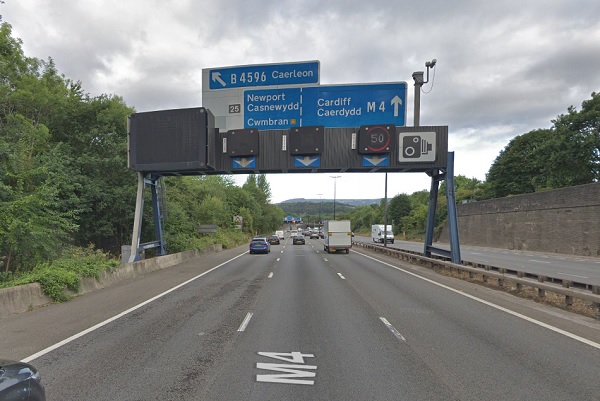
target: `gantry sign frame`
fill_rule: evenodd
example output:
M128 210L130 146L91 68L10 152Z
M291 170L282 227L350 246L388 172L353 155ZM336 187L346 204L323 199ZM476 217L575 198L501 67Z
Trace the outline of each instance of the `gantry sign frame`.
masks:
M138 192L130 261L139 260L141 249L158 248L158 255L166 254L166 246L162 234L161 215L155 192L158 180L164 176L209 175L267 173L308 173L323 172L327 173L374 172L427 172L432 178L432 192L437 200L438 183L442 179L451 180L449 187L454 187L451 173L449 177L448 126L397 127L391 124L381 124L350 128L300 127L287 130L271 130L263 131L244 129L222 132L214 126L214 118L210 110L201 107L195 108L136 113L130 116L128 122L128 167L138 172ZM147 184L152 185L152 193L157 240L140 245L144 189ZM425 252L432 252L430 236L428 232ZM449 195L448 202L454 202L453 196Z

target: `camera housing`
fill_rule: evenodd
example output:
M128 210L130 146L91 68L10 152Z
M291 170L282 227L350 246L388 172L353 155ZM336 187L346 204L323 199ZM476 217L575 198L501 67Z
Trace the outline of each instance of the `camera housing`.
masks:
M407 132L400 135L399 161L402 162L431 162L436 160L436 132Z

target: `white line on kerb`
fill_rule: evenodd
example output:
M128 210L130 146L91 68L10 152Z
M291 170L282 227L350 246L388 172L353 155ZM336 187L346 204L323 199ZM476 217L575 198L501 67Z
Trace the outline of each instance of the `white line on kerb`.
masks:
M162 297L215 270L248 253L247 251L216 266L207 271L184 282L164 292L153 297L118 314L72 336L40 351L22 360L23 362L27 363L36 359L77 339L106 325Z
M509 314L550 330L591 346L597 349L600 349L600 344L569 332L519 313L466 293L424 277L404 269L398 267L357 251L353 252L370 259L417 278L453 292Z
M345 280L345 278L341 273L337 273L337 274L341 279Z
M401 341L406 342L406 340L389 322L386 318L382 317L380 317L380 319L393 334Z
M240 332L246 331L245 330L246 328L253 315L253 313L252 312L248 312L245 318L240 326L237 331Z
M590 277L583 276L572 274L559 272L558 274L562 275L575 277L580 278L587 279Z

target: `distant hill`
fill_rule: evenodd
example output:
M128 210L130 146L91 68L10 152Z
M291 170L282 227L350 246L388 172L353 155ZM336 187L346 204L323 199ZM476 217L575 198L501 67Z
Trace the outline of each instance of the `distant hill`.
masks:
M324 217L333 214L334 208L334 204L333 199L316 199L294 198L277 204L284 212L286 216L290 215L302 217L314 216L320 216ZM374 204L379 206L380 200L378 199L336 199L335 204L336 213L343 213L348 212L359 206L366 206Z
M379 205L382 199L336 199L336 206L339 204L347 205L356 207L357 206L362 206L374 204ZM293 204L302 203L329 203L333 204L333 199L313 199L297 198L291 199L276 204L280 206L287 203L295 203Z

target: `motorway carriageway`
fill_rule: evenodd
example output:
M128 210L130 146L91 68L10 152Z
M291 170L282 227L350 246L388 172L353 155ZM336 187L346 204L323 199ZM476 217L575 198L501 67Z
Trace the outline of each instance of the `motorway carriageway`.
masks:
M322 240L307 240L307 245L292 245L288 239L267 255L249 255L245 246L200 258L62 303L0 320L0 355L29 361L40 369L49 400L401 400L514 400L533 399L556 400L593 400L600 394L598 362L600 358L600 324L595 321L462 281L437 275L426 269L355 248L348 254L324 254Z

